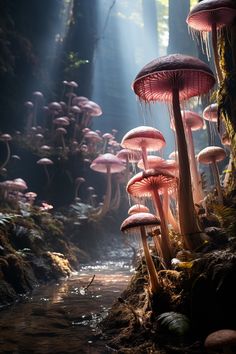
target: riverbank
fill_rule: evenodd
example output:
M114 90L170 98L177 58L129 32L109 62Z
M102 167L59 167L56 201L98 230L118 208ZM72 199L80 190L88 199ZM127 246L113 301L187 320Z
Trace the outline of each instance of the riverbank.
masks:
M106 219L106 233L102 224L91 222L86 215L82 214L81 209L86 209L86 205L81 203L77 207L77 211L72 208L53 212L48 210L41 210L37 207L32 207L28 210L10 211L6 209L1 211L0 218L0 307L5 306L18 300L20 295L33 290L36 286L70 276L76 271L81 263L92 262L106 257L107 253L112 249L119 244L120 240L112 232L111 222Z

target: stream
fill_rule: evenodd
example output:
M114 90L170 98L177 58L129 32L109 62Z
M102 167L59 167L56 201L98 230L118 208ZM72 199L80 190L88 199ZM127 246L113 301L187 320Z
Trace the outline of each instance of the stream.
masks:
M111 353L111 349L107 347L98 331L97 326L100 321L107 315L109 309L114 301L126 287L131 275L132 271L129 264L123 261L111 262L97 262L93 265L87 265L81 266L80 270L70 278L61 280L60 282L41 286L35 289L32 294L25 296L17 303L7 308L2 309L0 313L0 325L1 329L0 340L0 354L65 354L70 353L85 354L100 354ZM95 276L90 286L86 289L94 274Z

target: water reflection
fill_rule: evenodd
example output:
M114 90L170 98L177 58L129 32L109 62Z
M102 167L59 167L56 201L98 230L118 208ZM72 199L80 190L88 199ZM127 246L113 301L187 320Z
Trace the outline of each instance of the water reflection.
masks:
M129 265L124 262L103 262L81 267L81 270L70 278L55 284L40 287L29 297L23 297L21 302L7 309L1 310L0 326L1 324L0 353L13 354L47 354L52 353L61 354L74 353L81 354L85 353L94 354L101 354L110 353L109 349L105 347L104 343L97 332L97 324L106 316L109 309L114 300L127 285L131 274ZM95 276L92 282L85 293L81 293L81 288L85 289L91 280L94 274Z

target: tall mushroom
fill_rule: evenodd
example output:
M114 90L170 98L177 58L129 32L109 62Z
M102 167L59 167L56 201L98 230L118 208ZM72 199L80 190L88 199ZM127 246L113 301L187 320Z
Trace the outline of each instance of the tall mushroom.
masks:
M50 159L46 158L42 158L38 160L37 163L38 165L42 165L44 168L45 173L47 178L47 185L51 184L50 183L50 178L49 173L47 167L48 165L52 165L53 163L54 162Z
M164 137L160 131L152 127L146 126L140 126L133 129L126 133L121 142L121 146L128 149L142 151L142 157L145 169L148 169L147 155L147 151L157 151L164 147L166 144Z
M205 148L198 153L198 159L199 163L203 164L207 164L212 166L212 170L215 182L218 195L218 196L220 203L223 203L223 196L220 181L219 174L219 170L217 164L217 162L222 160L226 158L226 153L224 149L220 147L216 146L210 146Z
M150 286L152 294L156 294L159 289L159 284L155 267L151 256L148 248L146 231L152 231L156 227L160 225L160 220L155 216L150 213L142 212L130 215L127 219L126 218L123 222L121 226L121 231L125 233L136 232L140 231L144 253L145 258L148 272L150 281Z
M229 0L203 0L194 6L191 10L186 20L190 28L201 33L201 38L207 42L207 52L209 52L208 43L208 37L207 35L210 31L212 34L212 43L214 58L215 67L219 82L223 81L222 80L222 74L219 62L218 48L217 45L218 30L225 26L229 26L234 20L236 16L236 5L235 1Z
M185 246L190 249L194 249L200 245L199 228L194 207L191 183L191 178L187 146L180 107L180 101L186 100L192 97L202 95L208 93L215 83L215 79L211 70L206 64L197 58L179 54L174 54L161 57L149 63L139 72L134 81L133 85L133 89L140 99L146 102L163 101L172 103L173 115L175 125L178 149L179 171L179 185L178 192L180 229L184 240Z
M100 209L96 215L94 215L95 218L98 217L100 218L106 214L109 209L111 198L112 191L111 186L111 174L116 173L123 171L125 167L122 161L114 155L109 153L107 153L97 157L97 158L93 160L90 166L91 169L98 172L107 174L107 182L106 193L102 208Z
M172 253L166 221L163 210L163 208L159 193L165 188L174 188L176 184L176 179L173 175L166 171L157 170L153 169L149 169L138 173L130 179L127 185L127 192L131 195L138 198L145 197L152 197L156 210L159 215L161 223L161 246L164 259L164 263L168 266L172 257Z

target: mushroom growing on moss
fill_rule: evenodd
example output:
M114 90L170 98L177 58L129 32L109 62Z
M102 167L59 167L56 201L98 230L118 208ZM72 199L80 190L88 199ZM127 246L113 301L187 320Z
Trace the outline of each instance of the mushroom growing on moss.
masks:
M149 251L146 232L151 231L156 227L160 226L160 221L157 217L150 213L141 212L143 213L135 213L131 215L126 219L123 222L121 226L121 231L125 233L136 232L140 232L141 236L144 253L145 258L148 272L150 281L150 288L152 293L155 294L158 292L159 286L156 269Z
M178 151L179 173L179 186L178 190L180 230L186 247L193 249L200 246L201 242L199 235L200 230L197 219L193 201L189 160L184 128L180 107L180 102L190 98L208 93L215 83L215 78L210 68L203 62L197 58L179 54L174 54L158 58L149 63L139 72L134 81L133 88L137 96L142 100L146 102L163 101L172 103L173 115L176 133Z

